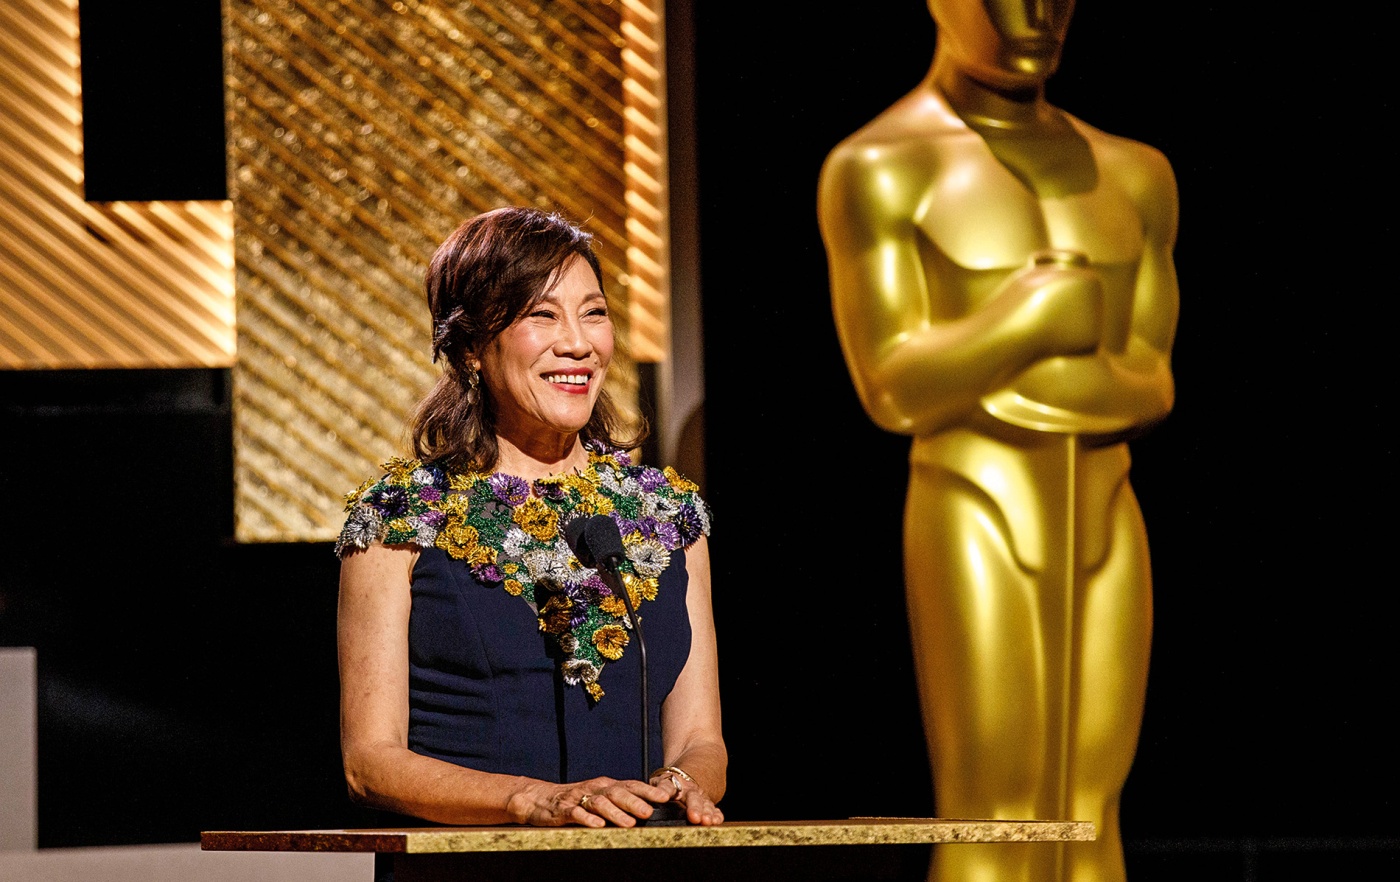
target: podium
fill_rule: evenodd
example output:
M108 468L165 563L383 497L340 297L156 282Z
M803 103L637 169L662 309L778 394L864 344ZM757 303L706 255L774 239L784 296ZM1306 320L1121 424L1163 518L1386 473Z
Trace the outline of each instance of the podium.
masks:
M393 862L395 882L443 882L449 880L500 882L567 878L567 874L590 874L582 878L697 880L729 879L798 880L805 882L846 882L850 880L924 880L932 847L956 847L960 843L1044 843L1093 841L1096 831L1090 822L1027 820L967 820L924 818L856 818L832 821L727 822L715 827L673 826L598 829L578 827L540 828L523 826L392 828L284 831L207 831L200 836L205 851L374 852Z

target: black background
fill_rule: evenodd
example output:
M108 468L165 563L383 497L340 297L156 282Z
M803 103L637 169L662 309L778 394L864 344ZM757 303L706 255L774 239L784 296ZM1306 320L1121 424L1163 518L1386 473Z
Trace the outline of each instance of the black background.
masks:
M1080 0L1051 100L1101 129L1158 146L1173 163L1181 193L1181 320L1174 358L1179 404L1165 423L1135 444L1133 478L1152 540L1157 616L1146 718L1121 813L1133 878L1273 879L1397 865L1396 783L1387 710L1394 701L1394 443L1380 423L1392 376L1391 173L1377 127L1392 114L1375 22L1312 10L1305 18L1214 3L1171 6ZM814 208L817 171L830 148L918 83L930 64L935 30L923 2L892 0L830 10L815 5L672 3L672 47L694 69L694 98L680 81L672 113L694 118L694 168L677 167L677 192L695 196L705 325L707 493L717 515L712 551L731 780L724 806L732 819L929 815L933 802L909 652L898 553L908 440L874 429L854 396L836 341ZM334 650L335 559L325 544L238 546L231 542L232 470L227 375L219 371L0 372L0 528L7 571L0 585L0 643L40 649L40 845L193 841L202 829L342 827L356 823L339 778ZM197 182L184 197L159 191L148 175L102 172L121 198L205 198L222 193L221 114L195 100L145 147ZM217 36L164 47L167 83L202 69L208 97L207 52L219 53ZM127 100L161 100L160 81L128 86ZM89 135L89 178L104 151Z

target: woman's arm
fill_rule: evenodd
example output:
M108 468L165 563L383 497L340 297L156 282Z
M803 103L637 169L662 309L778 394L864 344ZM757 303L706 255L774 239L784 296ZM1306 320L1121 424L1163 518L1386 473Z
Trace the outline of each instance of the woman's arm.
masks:
M342 563L338 615L338 646L341 686L341 745L347 784L355 802L447 824L478 825L517 823L546 826L573 824L598 827L611 823L627 827L651 813L649 801L665 801L673 792L638 781L618 781L606 778L561 785L524 777L485 773L414 753L408 749L409 696L408 645L411 573L418 552L405 546L374 545L348 555ZM588 809L580 804L588 796Z
M688 577L687 609L692 631L692 642L689 657L674 687L662 707L663 744L667 765L683 769L690 780L663 771L652 776L652 781L667 791L666 795L684 803L690 823L708 825L722 823L724 814L715 806L726 790L727 754L722 734L715 628L711 603L710 570L707 540L703 536L685 552Z

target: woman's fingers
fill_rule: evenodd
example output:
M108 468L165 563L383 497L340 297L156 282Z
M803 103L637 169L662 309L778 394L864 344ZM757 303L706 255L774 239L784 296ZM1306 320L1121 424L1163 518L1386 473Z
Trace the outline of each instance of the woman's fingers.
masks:
M717 825L723 822L723 814L718 808L699 787L690 787L682 790L677 796L677 800L684 806L688 820L693 824L708 826Z
M637 818L649 818L653 811L653 803L666 802L672 795L667 788L653 786L640 781L618 781L611 779L594 779L574 786L578 791L571 819L589 826L601 826L604 821L619 826L630 827L635 825Z

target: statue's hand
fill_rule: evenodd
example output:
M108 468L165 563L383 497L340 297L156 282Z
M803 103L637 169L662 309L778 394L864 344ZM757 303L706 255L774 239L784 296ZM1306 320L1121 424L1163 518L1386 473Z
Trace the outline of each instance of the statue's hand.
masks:
M1034 255L1029 265L1009 280L1010 290L1023 298L1018 312L1042 357L1066 356L1092 354L1099 346L1103 337L1104 288L1099 275L1090 267L1086 256L1078 252L1064 251L1046 251Z

